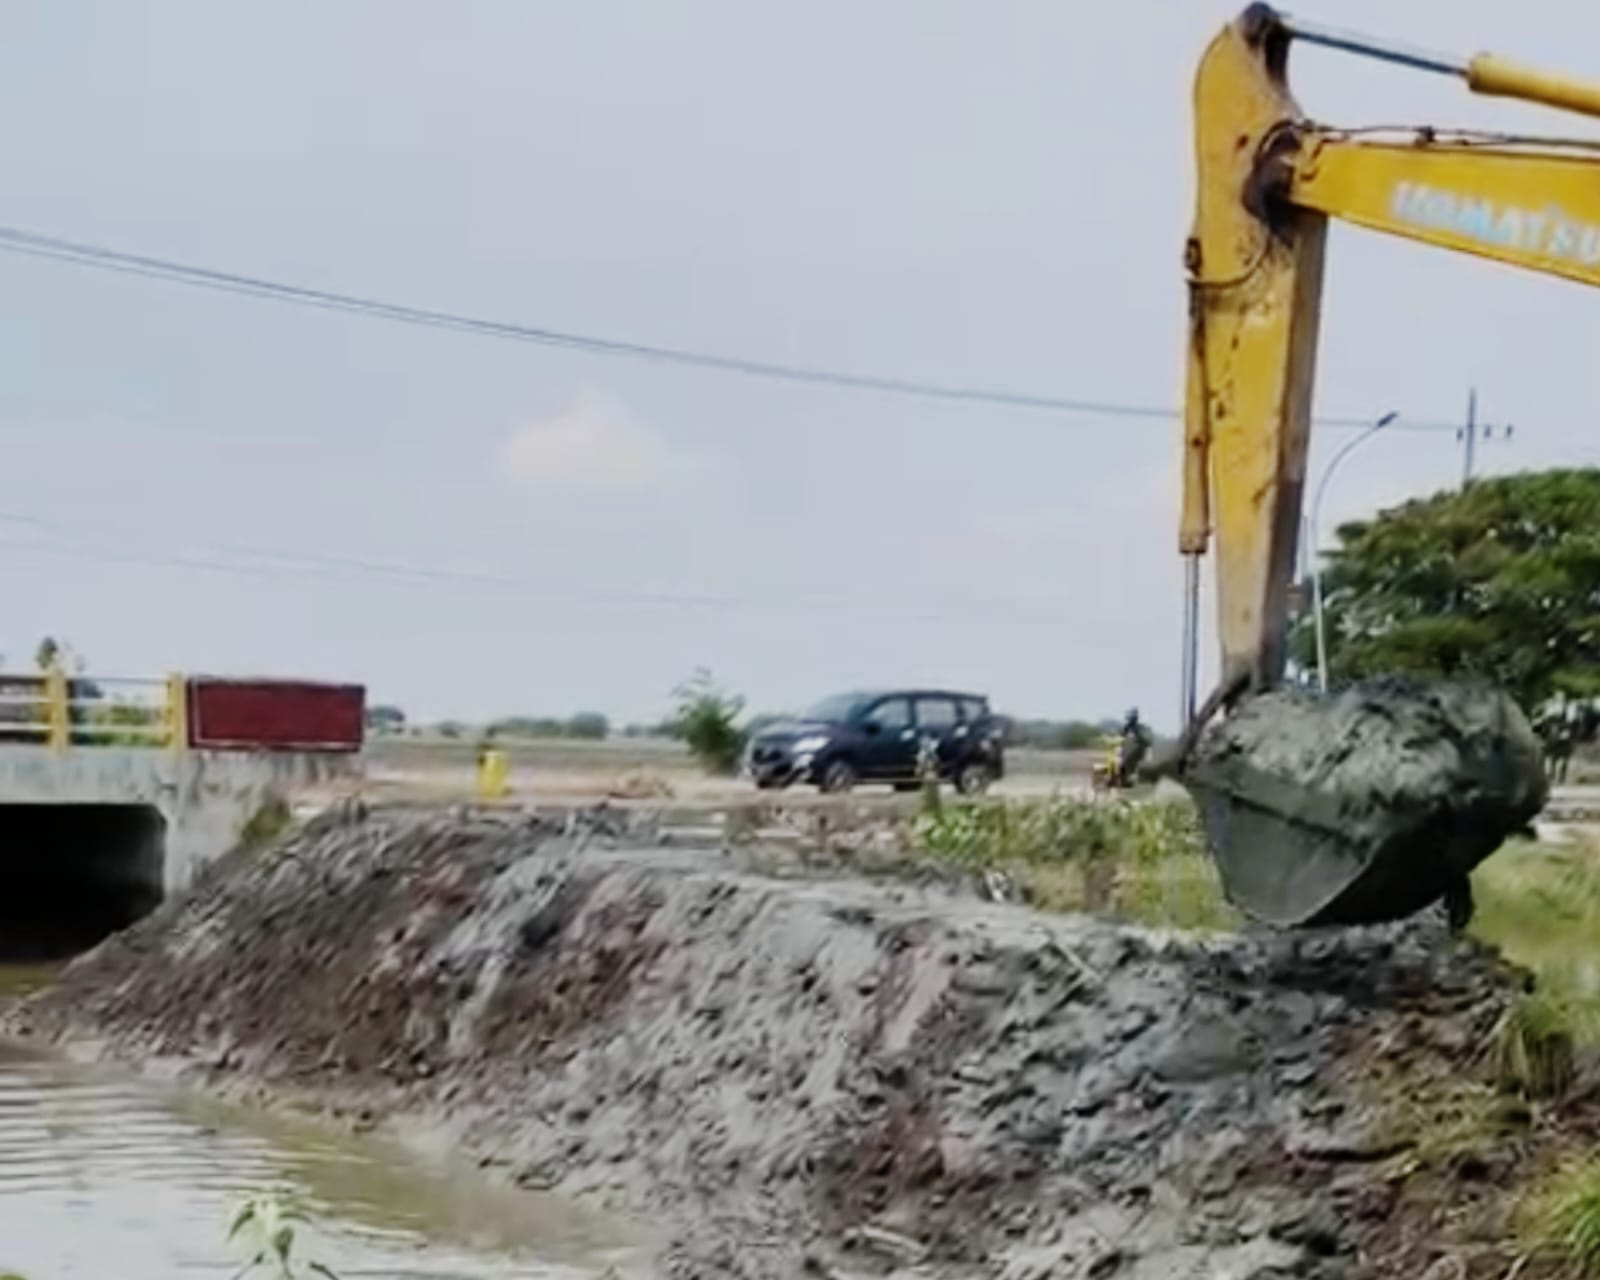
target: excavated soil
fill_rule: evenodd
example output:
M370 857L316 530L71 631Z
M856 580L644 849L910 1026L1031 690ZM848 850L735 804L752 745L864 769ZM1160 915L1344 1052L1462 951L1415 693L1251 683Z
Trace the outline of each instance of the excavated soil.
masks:
M1426 920L1376 930L1198 939L988 903L947 890L749 873L719 853L628 848L622 840L535 819L347 813L320 818L266 853L235 855L191 893L72 964L58 983L9 1013L9 1031L56 1042L95 1040L121 1058L180 1057L212 1085L310 1101L361 1124L426 1120L516 1183L587 1195L661 1223L660 1275L707 1280L866 1275L1163 1280L1504 1274L1509 1188L1548 1146L1524 1108L1479 1147L1437 1156L1395 1110L1483 1075L1482 1050L1519 981L1492 956Z

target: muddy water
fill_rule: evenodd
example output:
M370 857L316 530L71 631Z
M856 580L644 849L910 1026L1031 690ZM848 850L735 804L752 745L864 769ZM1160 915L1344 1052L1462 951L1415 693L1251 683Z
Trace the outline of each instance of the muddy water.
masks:
M312 1220L297 1251L303 1260L323 1262L343 1277L391 1277L418 1280L586 1280L646 1275L644 1242L637 1232L551 1197L488 1186L474 1171L430 1165L386 1142L351 1139L316 1125L289 1123L98 1068L0 1043L0 1276L13 1271L31 1280L172 1280L181 1275L232 1277L243 1259L225 1239L229 1217L243 1196L265 1191L287 1192L308 1208ZM42 971L0 970L0 996L36 981Z

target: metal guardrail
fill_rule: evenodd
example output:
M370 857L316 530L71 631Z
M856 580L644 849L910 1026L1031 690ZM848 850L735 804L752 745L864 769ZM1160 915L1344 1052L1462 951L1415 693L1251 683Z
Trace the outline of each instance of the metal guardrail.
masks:
M0 675L0 743L40 745L60 751L76 746L179 748L184 744L184 681L182 677L156 678L92 677L52 671L37 675Z

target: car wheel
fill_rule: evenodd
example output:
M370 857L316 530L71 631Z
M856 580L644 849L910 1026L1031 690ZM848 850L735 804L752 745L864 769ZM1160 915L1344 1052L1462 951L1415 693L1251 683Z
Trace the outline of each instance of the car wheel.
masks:
M964 795L979 795L986 791L994 781L993 771L987 762L980 760L971 760L964 763L957 772L955 782L958 792Z
M784 789L788 784L788 779L781 776L768 776L755 779L757 789L766 791Z
M843 758L835 758L827 763L822 772L818 785L819 791L829 794L837 794L849 791L856 783L856 771L850 762Z

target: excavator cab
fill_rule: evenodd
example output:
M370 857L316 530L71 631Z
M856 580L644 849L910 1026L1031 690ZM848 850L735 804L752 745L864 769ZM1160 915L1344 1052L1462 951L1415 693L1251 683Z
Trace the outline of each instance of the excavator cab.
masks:
M1470 872L1541 810L1548 795L1538 740L1522 710L1501 690L1479 684L1376 680L1326 696L1283 688L1291 580L1297 557L1329 219L1593 285L1600 284L1600 143L1432 128L1339 129L1307 119L1289 91L1291 47L1311 43L1465 81L1472 90L1600 118L1600 88L1483 55L1462 60L1297 21L1257 3L1217 34L1201 60L1195 84L1196 211L1185 253L1189 304L1180 551L1186 561L1182 740L1163 766L1194 795L1225 889L1246 914L1279 926L1358 924L1401 918L1443 899L1457 925L1470 913ZM1210 696L1197 706L1200 559L1213 550L1222 669Z

